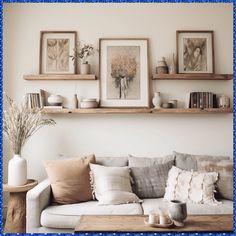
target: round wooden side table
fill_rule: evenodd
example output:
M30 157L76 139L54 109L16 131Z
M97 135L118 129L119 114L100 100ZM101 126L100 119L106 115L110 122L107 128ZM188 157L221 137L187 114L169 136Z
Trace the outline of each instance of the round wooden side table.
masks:
M27 191L28 191L37 185L39 183L35 180L31 179L29 179L25 185L19 186L10 186L7 184L3 184L3 191L5 192L9 192L10 195L8 204L7 215L5 224L4 233L25 233L26 231L26 195Z

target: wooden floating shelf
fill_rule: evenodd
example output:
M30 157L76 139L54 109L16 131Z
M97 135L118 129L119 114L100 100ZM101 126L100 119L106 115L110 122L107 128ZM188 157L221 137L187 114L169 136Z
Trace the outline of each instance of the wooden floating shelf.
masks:
M173 108L167 109L142 108L104 108L84 109L68 109L66 108L62 109L52 108L47 108L43 110L45 114L139 114L143 113L148 114L146 113L159 114L217 114L232 113L233 109L232 108L222 109L217 108L199 109L191 108L193 109L184 109L180 108L174 109Z
M152 109L152 113L159 114L206 114L215 113L213 114L220 113L232 113L233 111L233 109L231 108L224 109L216 108L211 108L201 109L197 108L185 109L179 108L175 109L172 108L168 109Z
M26 80L95 80L97 79L96 75L92 74L85 75L79 74L66 74L62 75L48 74L38 74L36 75L23 75L23 78Z
M152 79L155 80L231 80L233 79L233 75L231 74L154 74Z

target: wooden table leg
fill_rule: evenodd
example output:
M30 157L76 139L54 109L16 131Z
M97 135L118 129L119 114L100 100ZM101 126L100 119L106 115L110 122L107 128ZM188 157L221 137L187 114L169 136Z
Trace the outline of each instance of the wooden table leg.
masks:
M26 231L26 192L21 192L15 193L11 192L10 195L8 206L6 221L4 231L6 233L25 233Z

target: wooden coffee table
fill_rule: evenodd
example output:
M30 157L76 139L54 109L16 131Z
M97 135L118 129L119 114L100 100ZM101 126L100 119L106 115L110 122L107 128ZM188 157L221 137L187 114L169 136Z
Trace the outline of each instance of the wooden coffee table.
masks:
M155 228L148 226L144 224L144 220L146 216L131 216L127 215L123 216L113 215L106 216L96 215L91 216L83 215L75 229L75 233L88 232L228 232L233 231L233 215L189 215L185 221L184 227L179 227L173 226L170 228Z

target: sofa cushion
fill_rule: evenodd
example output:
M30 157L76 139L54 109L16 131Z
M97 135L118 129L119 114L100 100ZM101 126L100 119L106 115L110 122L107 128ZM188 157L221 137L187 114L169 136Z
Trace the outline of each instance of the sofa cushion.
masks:
M163 197L165 193L166 182L168 178L168 173L171 168L173 164L171 160L169 162L162 164L157 164L152 166L146 167L130 167L130 173L132 181L132 188L134 193L140 198L148 198Z
M182 153L176 152L174 151L175 162L175 166L182 169L186 170L191 171L191 170L196 171L198 170L198 166L197 161L200 160L215 160L213 161L220 160L228 160L231 158L227 156L219 156L201 155L197 155Z
M156 157L152 158L146 157L137 157L130 155L129 155L128 159L129 167L141 167L150 166L154 165L167 163L172 162L174 165L174 157L173 155L169 155L162 157Z
M128 167L107 167L95 164L90 164L91 172L90 171L91 179L91 186L95 195L96 199L98 200L100 204L120 204L138 202L142 201L132 192L129 171Z
M96 164L97 164L101 165L106 166L121 167L128 166L128 157L96 157Z
M189 215L194 214L192 215L211 214L233 214L233 202L234 201L222 199L224 200L219 200L223 203L222 204L216 205L196 204L196 203L187 202L187 212ZM144 199L142 205L142 209L143 207L144 214L148 214L152 211L157 209L159 207L166 209L168 208L168 202L162 198L157 198L153 199Z
M217 202L214 197L215 185L218 178L218 173L214 172L210 172L204 173L189 171L183 170L174 166L173 166L169 172L168 176L167 185L164 198L169 201L175 199L175 200L188 201L199 203L216 204Z
M41 217L41 225L45 227L54 228L67 228L74 229L76 225L79 221L81 215L142 215L143 213L141 205L138 203L127 204L121 205L99 205L97 201L90 201L86 202L74 204L50 206L43 210Z
M89 162L95 163L95 155L91 155L83 158L63 159L59 160L50 160L44 161L44 165L52 188L53 197L53 201L60 204L68 204L80 202L85 201L92 200L92 193L90 184L89 167Z
M207 161L203 160L199 160L198 163L198 170L200 171L207 172L211 172L213 171L219 173L219 178L217 182L217 190L222 198L233 200L233 161L231 160L227 160L215 161L211 160Z

